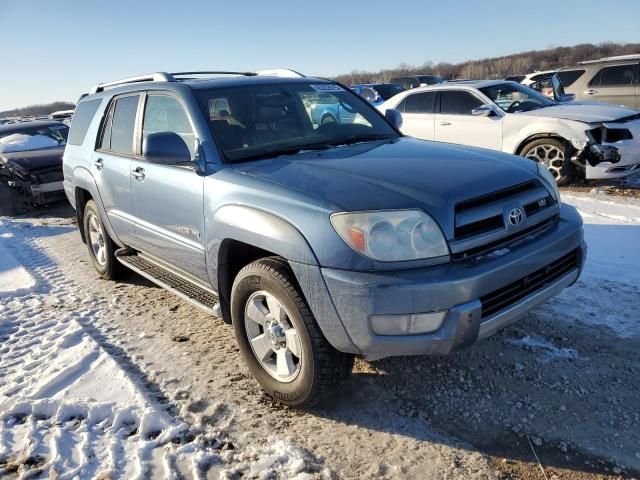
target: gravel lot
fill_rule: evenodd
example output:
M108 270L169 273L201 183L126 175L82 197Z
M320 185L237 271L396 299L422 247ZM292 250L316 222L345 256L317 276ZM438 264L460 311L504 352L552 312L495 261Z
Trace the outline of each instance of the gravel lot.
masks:
M21 262L49 266L40 282L65 282L62 304L43 304L31 314L36 318L52 310L88 312L78 319L84 329L119 363L136 382L175 416L215 435L230 453L225 478L253 477L244 461L253 449L284 439L301 450L300 478L589 478L636 478L640 469L640 344L639 325L640 284L635 277L585 274L579 283L517 323L484 342L445 358L412 357L387 359L375 362L357 361L352 377L337 398L310 412L300 412L277 406L262 394L241 361L231 328L134 274L121 284L97 279L75 227L70 210L62 205L45 212L3 222L13 235L10 247ZM596 213L601 199L624 202L640 210L639 200L591 193ZM631 214L628 228L640 229L640 215ZM606 319L613 318L627 329L612 328ZM212 468L205 478L219 478L219 471ZM580 196L579 187L565 192Z

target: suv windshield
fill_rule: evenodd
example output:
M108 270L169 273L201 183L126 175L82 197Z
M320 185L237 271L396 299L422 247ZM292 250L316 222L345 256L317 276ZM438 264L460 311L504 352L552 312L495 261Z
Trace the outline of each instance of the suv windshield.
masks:
M504 111L510 113L529 111L551 106L556 104L556 103L533 89L516 83L504 83L478 89L488 97Z
M230 162L245 161L296 153L304 150L321 149L361 142L396 138L400 135L386 122L383 117L358 96L336 84L326 83L292 83L249 85L198 91L199 97L210 124L211 130L226 158Z
M442 83L442 79L440 76L434 75L418 75L417 77L421 83L428 84L426 85L431 85L435 84Z
M0 132L0 153L18 152L36 150L61 146L66 145L69 128L65 125L61 123L60 124L40 126L29 126L25 125L24 128L19 128L13 129L9 132Z
M375 90L377 91L380 96L385 101L399 93L405 91L405 88L397 84L379 84L374 86Z

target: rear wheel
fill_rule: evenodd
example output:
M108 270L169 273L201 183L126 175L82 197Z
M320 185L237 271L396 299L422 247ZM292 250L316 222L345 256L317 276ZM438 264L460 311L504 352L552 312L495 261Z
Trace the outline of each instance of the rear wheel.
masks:
M545 166L552 174L556 180L556 183L560 186L570 183L574 176L575 170L570 158L570 150L566 143L556 139L550 138L545 138L531 141L522 148L520 155L529 158Z
M251 372L261 386L270 396L287 405L299 407L308 407L318 402L335 390L351 371L353 366L353 356L336 351L327 341L320 330L298 287L294 277L286 261L278 257L268 257L249 264L240 271L234 282L231 295L231 307L234 332L243 357Z
M85 206L84 213L83 223L86 243L93 266L103 279L114 280L121 278L127 271L125 267L117 261L114 254L116 246L108 234L99 214L97 206L93 200L89 200Z

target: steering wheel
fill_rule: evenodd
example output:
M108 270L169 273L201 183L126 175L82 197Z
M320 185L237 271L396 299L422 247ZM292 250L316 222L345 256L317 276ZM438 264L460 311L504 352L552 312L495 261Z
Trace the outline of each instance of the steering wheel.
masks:
M515 107L519 106L522 103L519 101L515 101L508 107L507 112L512 113L515 111Z

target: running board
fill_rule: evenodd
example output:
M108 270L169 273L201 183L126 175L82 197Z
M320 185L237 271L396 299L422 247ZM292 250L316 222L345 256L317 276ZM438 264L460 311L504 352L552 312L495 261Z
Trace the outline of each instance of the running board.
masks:
M217 317L222 317L217 295L170 271L137 254L130 255L122 254L126 252L118 252L121 254L116 256L117 260L128 268L151 281L161 287L171 292L197 306L209 313Z

